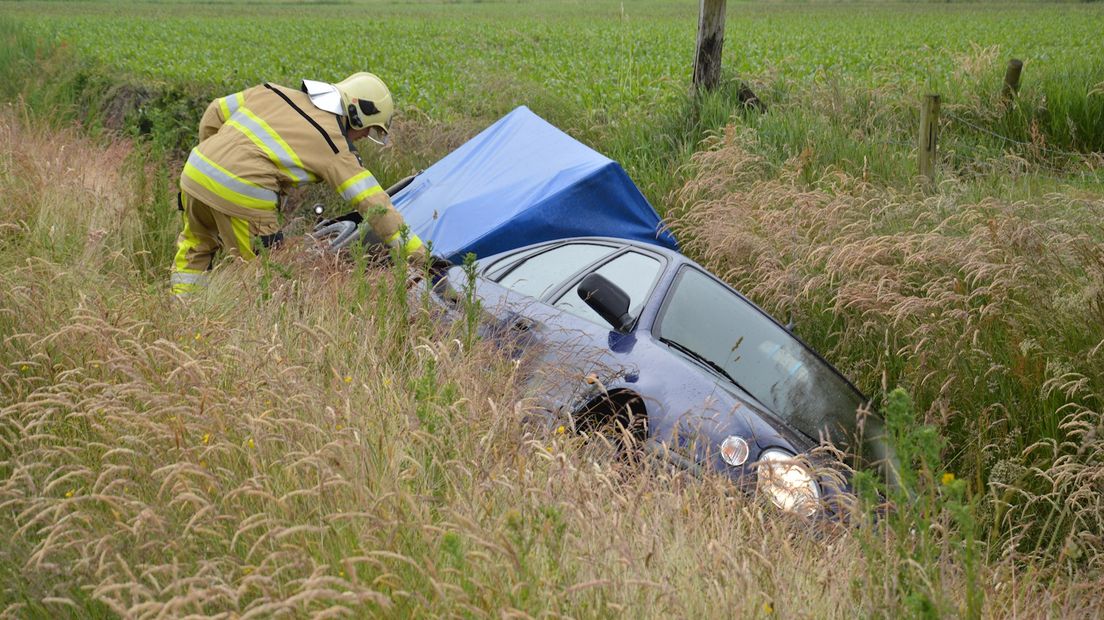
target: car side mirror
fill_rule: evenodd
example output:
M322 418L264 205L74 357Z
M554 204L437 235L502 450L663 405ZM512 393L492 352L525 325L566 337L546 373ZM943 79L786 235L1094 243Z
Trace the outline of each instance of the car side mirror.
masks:
M619 287L603 276L596 273L591 273L584 278L577 287L577 292L580 298L592 309L618 331L625 332L631 326L632 318L629 314L630 296Z

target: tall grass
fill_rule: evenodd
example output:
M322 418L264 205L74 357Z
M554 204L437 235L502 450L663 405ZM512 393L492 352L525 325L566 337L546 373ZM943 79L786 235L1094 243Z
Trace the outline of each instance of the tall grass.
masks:
M831 558L807 526L732 493L720 480L691 481L657 468L594 459L582 440L523 424L528 405L517 389L518 367L485 344L469 349L419 311L390 270L356 271L292 251L248 265L224 265L215 271L210 295L181 304L137 274L125 248L131 238L145 238L135 201L126 198L142 185L118 161L129 147L122 141L105 149L75 134L36 129L8 111L0 116L0 188L11 200L0 236L0 386L0 527L8 542L0 548L0 610L9 617L39 617L60 613L86 617L226 616L265 617L281 612L317 616L541 616L714 616L723 613L847 616L856 609L895 609L898 604L874 585L857 540L842 532L830 536ZM82 160L89 178L102 180L93 193L53 191L54 162L40 155L48 144ZM1051 610L1066 603L1048 594Z
M442 327L390 268L350 268L291 248L256 261L217 267L209 294L185 304L171 299L129 256L158 224L137 215L148 194L140 169L124 166L130 146L34 126L9 109L0 115L0 190L8 199L0 236L0 487L0 612L9 617L307 616L503 616L646 617L975 615L981 600L987 616L1093 615L1099 611L1100 582L1002 542L972 556L959 514L965 500L942 481L937 462L910 487L924 509L891 512L901 527L858 514L849 528L780 514L764 500L738 494L721 478L693 479L655 463L611 460L590 440L524 422L533 406L517 380L527 372L487 343L463 344L465 326ZM1073 442L1054 446L1064 456L1057 469L1037 471L1053 480L1052 500L1062 500L1094 470ZM1073 499L1063 530L1087 535L1084 492ZM1099 561L1091 536L1068 548L1062 561ZM1003 519L1012 524L1041 507L1009 496ZM74 160L85 172L59 187L55 180ZM1085 409L1071 423L1096 419ZM884 513L875 497L867 515ZM42 157L47 144L64 157Z
M757 137L734 126L694 157L693 178L678 194L681 216L672 224L688 250L776 315L794 320L800 333L875 397L900 384L915 395L925 420L949 440L943 456L947 470L967 479L974 493L991 495L980 516L996 541L1015 542L1057 556L1063 544L1076 544L1084 561L1099 562L1103 550L1095 534L1104 524L1098 504L1104 490L1097 481L1085 485L1085 475L1099 475L1099 439L1088 429L1101 428L1104 367L1100 356L1104 266L1099 249L1104 200L1057 193L1032 201L1005 202L991 197L975 203L963 201L950 180L936 194L883 188L839 171L808 184L801 172L814 153L802 153L776 171L766 159L755 154Z
M1083 148L1083 129L1062 138L1045 115L1094 102L1092 92L1063 108L1052 94L1025 94L999 117L990 117L989 77L1000 72L999 55L981 48L962 58L963 99L944 102L954 114L1042 148L1034 150L952 131L937 193L912 188L910 166L913 91L818 79L807 85L762 74L751 81L771 111L736 114L736 84L697 101L671 99L633 122L588 115L578 134L626 162L653 195L665 195L684 248L796 328L874 397L888 416L910 476L900 492L873 493L871 478L856 476L861 502L845 525L794 519L712 477L693 479L645 459L610 460L599 442L526 422L540 405L520 379L547 372L474 339L469 321L446 327L392 269L324 260L290 247L248 264L219 265L209 294L184 305L168 297L163 284L177 226L163 150L194 126L172 96L126 88L103 91L98 71L78 67L0 19L6 94L25 98L0 110L0 531L0 615L7 617L350 616L792 617L1099 616L1104 565L1102 350L1104 264L1099 191L1014 185L1054 166L1092 175L1092 158L1057 160L1047 147ZM444 153L478 130L497 104L468 104L471 115L448 123L415 117L395 126L408 151L382 153L378 175L390 181ZM156 135L142 143L73 126L73 101L96 102L92 119L112 110ZM559 106L557 95L507 80L502 88ZM1067 127L1090 127L1095 113L1088 108ZM124 103L159 101L135 117Z

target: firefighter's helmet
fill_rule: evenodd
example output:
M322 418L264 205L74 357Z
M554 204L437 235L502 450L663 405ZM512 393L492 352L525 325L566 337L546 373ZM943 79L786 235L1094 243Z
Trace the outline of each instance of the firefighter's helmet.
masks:
M335 85L341 96L342 109L350 124L355 129L369 128L368 137L379 144L386 144L394 109L392 97L388 88L380 78L369 72L357 72Z

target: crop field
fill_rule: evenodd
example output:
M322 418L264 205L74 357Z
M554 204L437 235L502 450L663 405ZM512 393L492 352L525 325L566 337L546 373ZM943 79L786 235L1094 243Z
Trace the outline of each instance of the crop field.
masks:
M291 84L305 76L339 77L366 67L390 78L397 99L405 109L444 119L492 106L492 114L522 102L509 100L518 93L487 90L488 85L517 83L553 97L555 104L577 109L579 114L634 114L684 93L688 85L696 25L696 2L644 0L630 3L607 1L558 3L358 3L368 18L350 21L348 4L241 11L241 5L204 8L127 4L127 11L108 14L97 4L6 5L5 10L28 25L33 33L72 46L77 53L118 71L119 77L233 90L267 80ZM741 75L799 79L845 77L876 87L891 82L938 88L962 70L960 59L977 48L998 47L1005 57L1029 57L1031 82L1064 79L1104 50L1099 34L1104 27L1104 15L1092 8L1019 6L998 10L965 5L936 11L922 5L849 9L735 3L729 18L725 65Z
M0 2L0 540L0 617L657 617L1100 617L1104 610L1104 38L1104 3L728 2L723 84L714 94L689 94L697 0L233 2ZM709 475L697 479L634 453L616 459L602 440L525 422L541 404L520 378L539 369L516 363L460 325L436 325L423 300L407 295L401 267L343 263L304 252L295 242L253 262L220 264L207 294L182 304L166 293L168 266L180 220L172 205L180 163L208 100L263 81L333 80L366 67L387 79L398 104L393 147L361 147L367 164L385 184L431 164L507 111L523 104L623 165L672 227L686 252L783 320L853 380L889 419L908 476L902 489L869 494L870 476L856 472L854 508L845 523L800 519ZM919 101L927 93L941 94L940 153L931 184L916 178ZM1009 99L999 87L1009 58L1025 60L1021 89ZM291 203L337 202L327 187L294 193ZM740 105L740 85L754 89L766 111Z
M125 4L126 11L106 11L101 3L0 3L5 13L36 37L72 49L76 56L109 69L114 80L157 86L204 100L266 80L291 84L304 77L332 79L366 67L388 77L406 120L438 129L438 122L468 127L468 134L523 103L623 162L661 209L672 185L670 159L685 159L696 141L672 145L686 130L680 106L688 89L696 23L696 2L646 0L638 2L405 3L371 2L354 4L374 19L348 20L348 5L266 5L263 11L241 11L243 5ZM1103 103L1084 97L1099 81L1104 54L1104 15L1096 7L1080 5L955 5L934 8L929 5L800 6L738 3L730 10L725 65L732 80L737 76L764 90L763 98L788 103L809 96L812 84L831 87L830 97L862 92L886 101L869 102L860 119L829 119L832 124L858 123L872 135L849 138L861 145L851 160L888 161L873 170L900 182L909 153L899 145L914 142L913 109L921 93L942 92L948 107L974 105L980 87L994 92L1008 57L1026 59L1025 99L1069 108L1080 125L1093 127L1089 136L1044 117L1046 137L1060 146L1080 150L1101 150ZM802 133L826 130L788 114L761 119L778 160L804 148ZM960 149L972 152L981 144L998 153L1009 144L970 129ZM732 102L720 101L716 112L698 129L718 129L728 118ZM397 175L432 162L443 153L416 153ZM1031 137L1022 126L1002 126L1017 141ZM879 123L888 111L896 117Z

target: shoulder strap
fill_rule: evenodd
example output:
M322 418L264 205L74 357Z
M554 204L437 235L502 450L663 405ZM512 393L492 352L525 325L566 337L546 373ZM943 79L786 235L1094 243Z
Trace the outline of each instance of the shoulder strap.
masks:
M332 150L335 155L340 151L330 136L328 132L323 129L319 124L299 107L285 94L278 89L273 87L270 83L265 83L264 86L276 94L282 99L305 119L322 135Z

